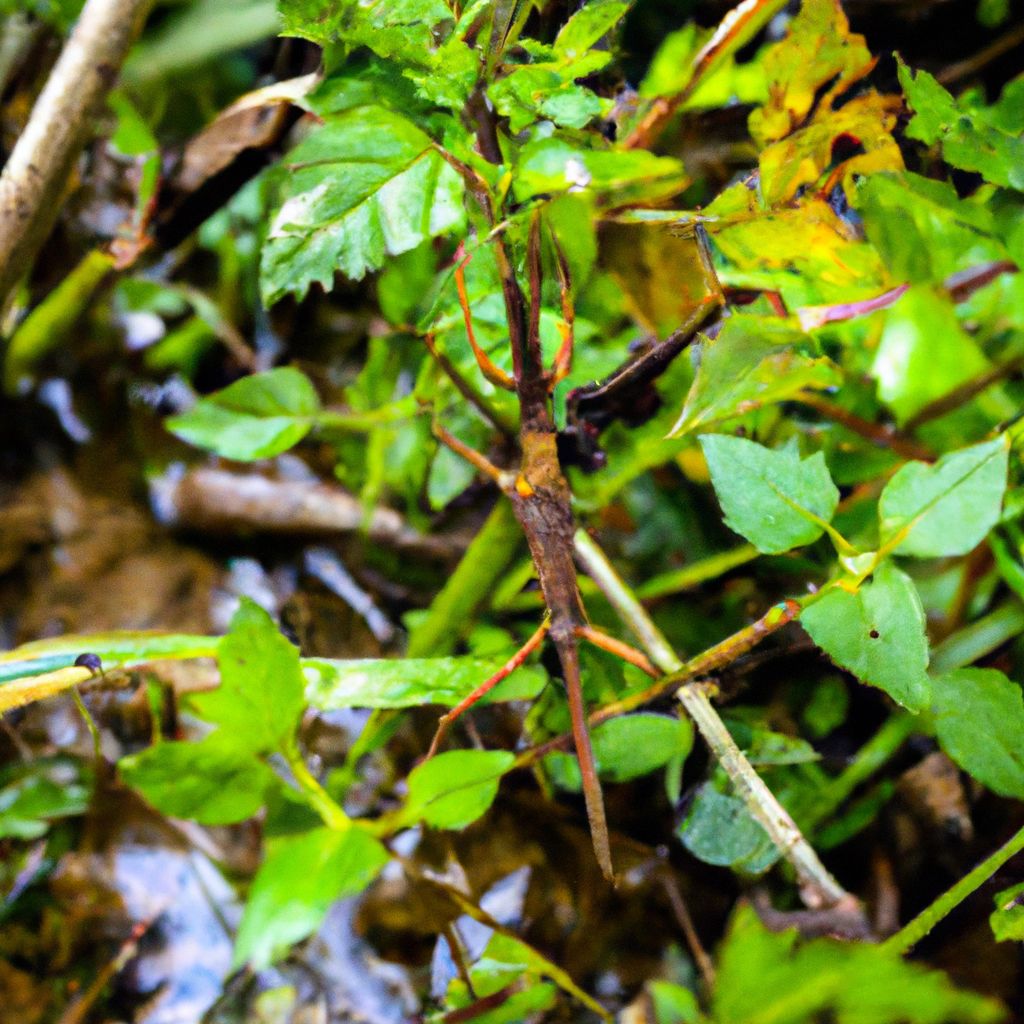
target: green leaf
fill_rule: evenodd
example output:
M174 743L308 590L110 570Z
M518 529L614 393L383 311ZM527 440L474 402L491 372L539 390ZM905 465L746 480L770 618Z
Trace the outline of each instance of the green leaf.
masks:
M806 389L823 389L840 385L842 380L838 368L828 358L803 355L797 350L810 344L808 336L770 318L736 314L727 318L717 338L701 342L699 366L682 411L670 434L679 436L750 410L785 400Z
M821 535L836 509L840 495L832 481L821 451L802 461L795 448L772 450L746 439L722 435L702 435L700 439L716 493L724 513L726 523L765 553L779 553L811 543Z
M872 581L862 584L854 594L841 586L831 588L826 594L803 610L799 620L815 643L837 664L857 676L861 681L884 690L896 701L915 713L921 710L930 702L931 688L926 672L928 657L924 612L917 591L909 577L886 561L875 572Z
M318 397L307 377L295 368L283 367L242 378L215 394L200 399L192 409L165 421L166 428L183 440L227 458L245 461L271 457L291 448L308 433L320 408Z
M236 938L235 967L249 963L255 971L266 967L293 944L307 937L318 928L330 907L337 900L354 896L366 889L390 857L388 852L379 842L356 826L341 830L317 828L303 834L268 840L266 857L253 882Z
M408 798L402 813L403 822L421 821L430 826L443 829L462 829L484 814L496 796L501 778L513 765L515 758L511 752L502 751L461 750L442 753L417 766L408 777Z
M601 777L612 782L621 782L647 774L663 766L675 758L685 758L692 748L693 732L689 719L671 717L650 713L640 713L612 719L596 727L592 733L592 746Z
M996 941L1024 941L1024 882L1000 891L994 898L995 910L988 918Z
M424 132L403 117L380 107L366 106L329 117L291 152L282 203L273 219L262 255L261 286L267 306L289 292L301 298L314 281L329 291L337 270L356 281L383 264L385 257L409 251L427 239L463 228L465 217L462 179Z
M936 730L940 744L949 756L970 775L999 795L1024 799L1024 702L1020 686L996 670L964 668L940 676L932 680Z
M69 759L41 758L30 762L11 765L0 776L0 839L15 839L30 840L44 836L54 821L61 818L83 814L89 806L90 787L82 777L80 767Z
M755 873L768 867L776 857L775 847L765 831L751 815L743 801L733 796L721 793L708 783L700 788L687 816L677 832L684 846L696 857L706 863Z
M878 383L878 394L894 412L898 421L903 423L929 403L985 371L989 365L974 339L960 326L952 299L924 285L914 285L886 313L885 325L870 372Z
M908 136L930 145L940 142L944 159L955 167L980 173L988 182L1024 191L1024 139L1017 124L1011 120L1011 131L1004 130L1006 111L1001 108L971 108L953 98L933 76L923 70L915 73L899 60L899 81L915 114L906 129Z
M231 824L250 818L262 807L266 791L276 778L270 768L250 752L237 746L233 739L219 731L197 742L160 742L142 752L122 759L117 765L123 781L140 792L158 811L169 816L194 820L205 825Z
M859 181L855 195L856 206L863 218L867 237L880 254L896 281L939 283L956 271L1007 256L995 237L994 218L985 207L959 198L952 184L906 172L901 174L884 173L867 175Z
M743 904L734 915L719 955L713 1005L715 1024L802 1024L825 1019L841 1024L991 1024L1006 1019L1004 1008L995 1000L953 988L943 974L906 961L874 945L825 939L799 942L796 929L775 934L766 929L751 906Z
M560 138L548 138L529 142L520 151L514 183L516 195L520 202L526 202L537 196L573 192L590 192L614 204L626 203L632 197L642 194L646 202L674 195L684 187L686 180L682 165L675 159L655 156L645 151L588 150L579 148Z
M905 537L895 549L897 554L921 557L940 557L966 554L982 541L999 519L1007 481L1009 448L1005 435L994 440L945 455L933 465L920 462L908 462L888 482L879 500L879 526L881 543L886 546L900 536Z
M218 658L221 680L219 687L211 692L194 696L192 700L203 718L220 726L239 750L255 753L277 752L289 749L304 706L303 683L298 650L282 636L267 613L249 599L244 598L231 623L230 632L221 642Z
M569 62L575 61L582 57L609 32L629 9L630 4L621 0L592 0L573 14L560 30L554 44L554 52L562 59Z
M377 659L342 661L323 659L304 659L302 665L308 683L307 698L312 705L323 710L332 710L345 707L396 708L414 707L431 704L453 707L503 666L505 660L491 660L472 657ZM548 679L540 666L522 666L482 699L483 704L532 699L539 694Z

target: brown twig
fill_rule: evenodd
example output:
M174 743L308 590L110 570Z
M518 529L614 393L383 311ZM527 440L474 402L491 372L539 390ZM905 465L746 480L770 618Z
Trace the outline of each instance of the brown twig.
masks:
M887 448L908 459L928 461L934 460L935 455L928 447L898 431L895 427L874 423L812 392L802 392L795 397L795 401L818 412L827 419L831 420L881 448Z
M17 281L28 270L55 221L74 162L86 143L93 117L110 88L150 6L151 0L88 0L0 177L0 304Z

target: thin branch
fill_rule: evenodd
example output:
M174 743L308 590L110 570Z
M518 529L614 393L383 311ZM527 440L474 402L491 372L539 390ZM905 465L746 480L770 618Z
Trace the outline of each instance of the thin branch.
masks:
M958 905L989 879L1011 858L1024 848L1024 829L1021 829L993 854L962 878L898 932L883 943L881 949L887 952L904 954L923 938L946 916Z
M0 178L0 304L17 281L28 270L55 221L61 205L60 201L74 164L84 146L92 126L92 119L115 80L119 69L147 13L152 0L88 0L32 112L28 124L20 136Z
M678 697L751 814L766 831L782 855L793 865L800 883L801 895L807 905L814 908L842 904L855 905L855 898L846 892L826 869L789 814L781 805L735 743L712 704L705 687L683 686L678 692ZM576 555L626 624L632 629L658 667L670 675L683 671L684 665L637 599L615 571L600 548L583 530L575 535Z
M908 420L905 426L907 430L914 430L926 423L946 415L962 406L995 384L1020 372L1024 367L1024 357L1018 356L994 367L927 404Z

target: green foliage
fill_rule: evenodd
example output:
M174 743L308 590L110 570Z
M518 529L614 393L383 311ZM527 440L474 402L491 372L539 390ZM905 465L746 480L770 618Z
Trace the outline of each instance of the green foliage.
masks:
M945 455L932 466L919 462L908 462L888 482L879 500L880 538L882 544L890 548L895 544L895 553L925 558L966 554L976 546L999 520L1006 485L1008 446L1006 439L1001 438Z
M266 856L254 879L236 940L235 961L237 966L247 963L256 969L264 967L319 927L332 903L357 894L366 888L389 859L388 853L378 841L356 826L343 830L315 829L302 833L268 840Z
M167 428L184 440L227 458L245 461L271 457L292 447L309 432L320 409L319 401L311 383L299 370L283 367L240 379L213 395L199 400L191 410L166 420Z
M74 763L63 759L38 760L6 769L0 774L0 839L34 840L46 834L53 823L63 818L83 814L87 809L91 793L89 782Z
M935 726L938 739L946 753L969 774L994 792L1024 800L1024 748L1020 745L1024 731L1024 703L1020 686L997 670L965 668L936 677L933 681Z
M704 435L700 440L727 524L765 553L778 553L811 543L820 536L833 516L839 500L839 493L832 481L821 451L803 461L794 447L773 451L747 439L720 435Z
M421 821L435 828L462 829L486 812L496 796L500 779L512 766L515 757L510 753L501 751L477 751L467 750L443 753L417 766L408 777L408 798L402 813L403 822Z
M801 615L801 623L815 642L840 666L850 671L865 683L883 689L895 700L912 711L920 711L929 704L931 689L927 675L928 653L924 613L919 596L910 578L889 562L885 562L875 572L872 579L852 592L843 586L833 587L819 600L808 606Z
M795 929L778 934L767 931L750 907L741 908L734 916L720 953L712 1019L718 1024L809 1024L824 1014L842 1024L942 1024L946 1022L993 1022L1006 1019L1002 1009L994 1001L954 989L942 975L902 961L876 946L823 939L799 943Z

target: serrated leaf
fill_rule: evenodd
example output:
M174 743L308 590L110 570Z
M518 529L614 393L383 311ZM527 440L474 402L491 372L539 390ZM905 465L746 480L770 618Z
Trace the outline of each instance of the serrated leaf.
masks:
M878 383L878 393L891 409L902 424L929 403L985 371L989 364L975 341L959 324L952 299L925 285L914 285L886 313L885 325L870 372Z
M417 766L408 777L408 798L402 813L403 821L410 823L421 821L435 828L462 829L485 813L496 796L501 778L513 765L515 758L511 752L501 751L461 750L442 753Z
M713 1005L715 1024L798 1024L827 1019L842 1024L989 1024L1005 1019L1005 1009L995 1000L954 988L943 974L908 962L876 945L840 941L829 938L800 942L795 928L780 933L768 932L751 906L743 905L735 912L719 955Z
M237 746L232 739L217 732L197 742L161 742L137 754L121 759L118 769L124 782L141 793L149 803L162 813L172 817L190 819L206 825L234 824L252 817L262 806L267 788L274 782L275 776L268 766L250 752Z
M1001 108L971 108L955 100L937 80L925 70L914 72L899 60L898 76L909 103L915 113L906 130L908 136L930 145L940 142L944 159L955 167L977 172L992 183L1024 191L1024 141L1015 118L1010 120L1011 130L1004 130L1006 111Z
M933 465L920 462L908 462L888 482L879 500L879 527L881 543L886 546L900 536L904 537L895 549L897 554L921 557L940 557L966 554L979 544L999 519L1007 481L1009 448L1006 438L1002 437L945 455Z
M1024 702L1020 686L996 670L964 668L940 676L932 680L936 729L939 741L946 753L964 770L998 795L1024 799Z
M838 505L839 493L830 477L823 453L819 452L803 460L795 449L772 450L747 439L722 435L702 435L700 440L715 490L727 524L765 553L779 553L811 543L821 535Z
M329 118L291 152L283 200L272 221L262 258L261 287L268 306L288 292L301 298L313 282L329 291L336 270L356 281L382 264L386 256L407 252L429 238L461 228L465 218L462 180L425 133L401 116L378 106L356 108Z
M232 621L229 633L221 642L218 657L221 682L217 690L194 696L191 700L205 719L218 725L239 749L255 753L279 752L289 747L304 706L304 683L297 649L282 636L267 613L248 598L244 598Z
M823 389L839 385L842 379L838 368L828 358L803 355L795 347L808 345L809 340L805 334L770 319L738 314L727 319L716 339L702 342L699 366L682 411L670 434L675 437L757 408L790 398L804 389Z
M931 686L926 671L928 660L928 645L925 633L925 615L916 589L911 579L887 561L876 570L871 581L863 584L854 594L842 587L835 587L801 612L800 622L814 641L835 663L851 672L864 683L881 688L900 704L914 712L922 710L930 702Z
M342 830L318 828L302 834L268 840L266 857L255 877L237 934L234 959L236 967L248 962L256 970L266 967L293 944L312 934L319 926L330 907L337 900L356 895L366 888L389 859L389 853L379 842L355 826Z
M242 378L220 391L199 400L190 411L166 419L165 425L169 431L183 440L227 458L243 461L272 457L294 446L308 433L320 408L319 400L308 377L292 367L282 367Z
M491 660L473 657L374 659L342 661L323 659L304 659L302 664L307 683L307 698L313 706L326 710L348 707L381 708L402 708L432 704L453 707L502 666L505 660ZM531 699L538 694L546 683L546 675L540 667L522 666L483 698L483 704Z

